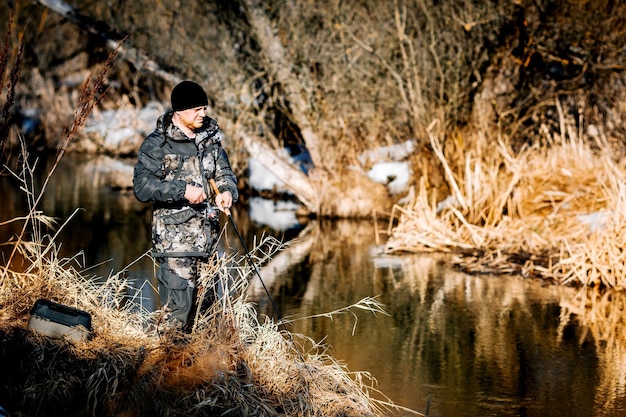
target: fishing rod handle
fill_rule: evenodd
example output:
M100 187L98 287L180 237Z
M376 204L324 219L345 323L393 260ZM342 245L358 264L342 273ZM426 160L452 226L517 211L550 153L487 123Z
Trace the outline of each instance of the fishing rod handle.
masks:
M221 193L220 192L214 179L212 178L208 180L212 188L215 193L216 196ZM218 207L229 217L231 217L231 214L229 208L225 208L222 204L222 207Z

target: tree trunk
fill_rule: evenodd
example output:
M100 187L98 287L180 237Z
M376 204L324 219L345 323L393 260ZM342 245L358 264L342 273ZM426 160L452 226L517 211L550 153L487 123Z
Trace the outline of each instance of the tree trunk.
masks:
M297 265L302 263L311 253L311 248L315 245L320 236L319 225L314 221L307 225L305 229L298 234L298 238L289 242L284 249L277 252L263 268L259 270L260 280L256 277L252 277L249 284L247 293L253 300L257 300L266 296L265 287L273 293L278 290L279 286L285 283L280 280L285 280L285 272Z
M282 86L289 104L292 118L300 130L304 141L315 166L322 166L319 139L306 115L311 113L310 106L303 97L304 90L292 71L294 65L289 61L279 38L274 35L274 27L262 9L262 2L255 0L244 0L246 7L249 22L254 31L261 50L270 66L268 70Z
M262 165L276 176L279 180L288 185L289 189L294 193L310 212L314 213L318 213L318 197L316 192L311 183L310 179L299 169L295 165L280 157L279 153L260 140L253 138L244 131L240 130L235 134L242 138L246 149L251 156L259 161Z
M251 155L258 159L268 169L278 176L294 193L300 199L310 212L320 216L339 217L365 217L377 212L382 213L390 208L389 196L385 187L370 180L364 172L349 168L342 172L333 167L325 167L322 158L322 143L307 115L314 114L306 98L305 90L293 73L294 64L289 59L271 21L266 15L259 0L242 0L245 5L248 19L265 60L270 65L267 69L282 87L289 105L290 116L298 127L315 166L306 176L288 162L282 161L275 151L248 136L242 136Z
M61 0L37 0L37 3L66 18L89 32L102 38L106 43L108 48L115 49L119 44L118 55L127 61L133 64L138 71L147 71L172 84L176 84L182 80L181 78L164 70L154 61L150 59L134 48L125 48L120 44L124 42L125 37L114 33L106 23L100 21L96 21L89 17L81 14L73 7Z

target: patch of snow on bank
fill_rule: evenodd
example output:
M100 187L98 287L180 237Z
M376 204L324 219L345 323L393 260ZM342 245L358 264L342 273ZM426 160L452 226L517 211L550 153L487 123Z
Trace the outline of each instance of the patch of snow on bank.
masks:
M363 165L370 163L376 163L382 161L401 161L407 157L415 151L415 140L409 140L396 145L385 146L364 152L358 157L359 162Z
M129 154L134 153L144 139L156 126L157 119L164 111L164 107L155 101L142 108L126 107L99 112L95 111L90 114L85 126L80 132L79 137L85 136L112 154Z
M128 140L133 137L136 133L135 129L128 127L122 127L116 130L112 130L106 134L104 143L106 148L118 148Z
M375 165L368 171L367 175L372 180L386 185L392 194L398 194L407 190L409 180L411 173L411 169L408 162L383 162Z
M142 108L125 107L97 112L93 112L89 117L84 130L88 132L97 132L100 136L105 137L112 131L124 129L131 129L138 135L145 136L151 132L156 126L157 119L164 111L163 106L156 102L152 102ZM115 141L111 144L116 145Z
M276 231L285 231L302 227L296 216L296 211L301 205L292 201L277 201L256 197L252 197L249 203L249 214L250 218L255 224L268 227ZM255 190L268 191L275 191L287 194L292 194L285 186L283 182L264 166L256 158L250 158L248 163L249 181L250 186Z
M249 178L249 183L252 188L256 190L265 190L269 191L274 190L281 192L288 192L283 182L279 179L269 170L263 166L256 158L250 158L248 162Z
M603 230L606 226L608 216L613 213L601 212L594 212L584 215L577 215L577 219L588 226L590 233L591 233Z
M374 164L367 173L368 177L374 181L386 185L392 194L400 194L407 190L412 171L410 163L404 160L415 151L416 146L414 140L409 140L399 144L390 146L385 146L368 151L361 154L358 159L362 166Z

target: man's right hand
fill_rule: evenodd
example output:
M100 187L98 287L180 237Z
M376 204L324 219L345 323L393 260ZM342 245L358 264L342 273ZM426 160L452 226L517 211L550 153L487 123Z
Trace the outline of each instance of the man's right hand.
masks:
M208 198L202 187L197 187L187 183L185 191L184 198L192 204L199 204L203 202Z

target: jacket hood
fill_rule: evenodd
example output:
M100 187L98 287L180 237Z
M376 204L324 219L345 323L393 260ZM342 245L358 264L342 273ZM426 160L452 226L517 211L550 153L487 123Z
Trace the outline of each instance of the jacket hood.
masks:
M163 132L165 132L167 128L168 127L172 124L172 120L174 112L172 110L168 110L168 111L160 116L157 120L156 125L157 129Z

